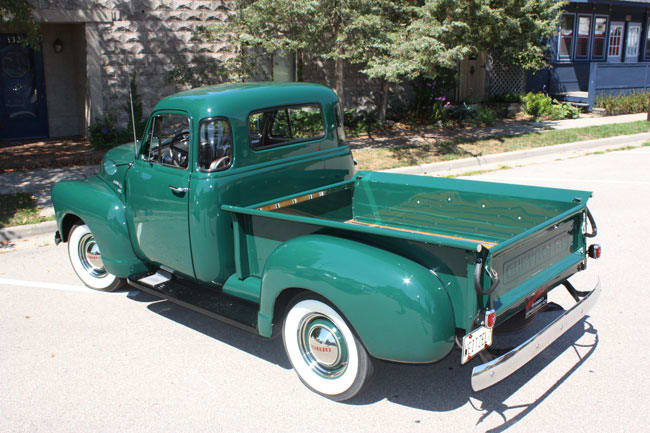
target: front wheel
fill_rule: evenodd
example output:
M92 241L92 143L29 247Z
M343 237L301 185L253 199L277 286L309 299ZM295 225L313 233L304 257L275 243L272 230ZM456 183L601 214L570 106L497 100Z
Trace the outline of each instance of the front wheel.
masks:
M303 297L295 301L285 317L282 332L285 349L291 363L302 382L310 389L332 400L339 401L350 399L360 392L371 376L373 371L371 359L363 345L354 334L344 319L328 304L318 299Z
M106 291L110 292L118 289L124 284L124 280L112 274L108 273L104 267L101 257L101 253L93 234L86 225L75 225L71 230L68 241L68 253L70 261L75 272L84 284L88 287L97 290Z

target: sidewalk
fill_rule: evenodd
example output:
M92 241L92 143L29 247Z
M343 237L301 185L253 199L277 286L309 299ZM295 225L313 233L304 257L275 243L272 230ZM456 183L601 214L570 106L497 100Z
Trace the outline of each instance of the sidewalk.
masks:
M569 119L553 121L534 122L533 125L539 125L540 128L545 129L558 129L556 130L575 128L612 124L633 122L643 120L647 120L647 113L639 113L635 114L631 114L602 117L587 117L575 119Z
M34 194L38 207L43 209L42 215L47 216L52 215L53 211L51 201L51 190L55 183L64 180L83 179L98 173L100 168L97 164L92 166L85 166L61 168L43 169L20 171L0 174L0 195L21 192L25 192Z

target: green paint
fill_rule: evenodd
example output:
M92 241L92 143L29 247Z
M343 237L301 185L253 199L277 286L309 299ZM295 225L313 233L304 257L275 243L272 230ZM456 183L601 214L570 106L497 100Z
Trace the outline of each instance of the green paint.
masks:
M203 88L177 94L161 100L150 116L168 111L183 112L190 120L189 168L184 169L152 164L133 151L133 142L110 150L103 159L113 161L118 169L109 175L103 168L99 175L83 181L61 182L52 190L59 231L75 216L86 222L96 237L107 271L124 278L162 265L185 277L259 305L258 330L264 337L272 335L276 301L286 289L309 290L329 300L346 317L373 357L404 362L432 362L444 358L453 347L456 328L470 330L478 310L493 304L504 317L520 307L529 294L560 275L570 274L585 257L585 243L581 228L589 192L462 180L355 171L349 148L338 142L334 122L335 93L325 87L301 83L266 84L254 83ZM325 119L325 134L320 139L258 151L252 150L248 140L248 113L271 106L319 103ZM202 118L225 116L232 126L233 165L223 171L209 172L198 170L198 125ZM505 279L493 296L477 299L473 285L473 268L483 244L491 246L487 259ZM326 190L326 194L272 211L258 210L263 206ZM169 186L188 188L184 193L173 192ZM139 141L138 150L147 144Z

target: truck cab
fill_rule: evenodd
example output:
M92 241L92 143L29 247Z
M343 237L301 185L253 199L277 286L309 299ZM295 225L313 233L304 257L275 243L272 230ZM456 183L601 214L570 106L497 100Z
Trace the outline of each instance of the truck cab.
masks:
M267 337L282 334L288 356L301 380L312 390L338 401L357 395L371 376L373 358L410 363L432 363L445 357L456 347L461 349L461 363L469 362L492 344L492 328L521 316L526 321L544 308L548 291L566 286L581 309L568 311L537 338L551 343L595 301L599 288L587 293L573 289L568 277L587 268L587 257L597 258L601 248L586 241L595 235L595 222L587 207L590 192L356 171L343 129L343 113L335 93L323 86L304 83L249 83L198 88L163 98L153 109L142 138L106 152L99 174L83 181L59 182L52 192L58 227L56 241L67 242L70 262L84 284L98 290L115 290L126 284ZM541 351L522 346L506 357L493 357L474 369L472 385L479 390L503 379Z

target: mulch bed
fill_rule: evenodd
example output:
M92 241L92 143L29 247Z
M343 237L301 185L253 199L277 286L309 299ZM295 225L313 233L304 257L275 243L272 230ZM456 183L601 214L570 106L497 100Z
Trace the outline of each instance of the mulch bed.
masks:
M57 168L74 166L99 164L105 151L100 151L93 149L87 139L83 137L68 137L64 138L10 141L0 141L0 174L23 170L30 170L42 168ZM526 122L516 121L508 119L491 127L467 127L443 128L419 127L397 124L392 128L371 135L349 138L348 143L353 150L394 147L410 147L422 144L458 138L481 138L489 136L509 135L530 132L537 129Z
M92 148L89 142L84 137L66 137L68 138L9 141L0 142L0 174L23 170L30 170L42 168L57 168L74 166L99 164L105 151L98 151Z

